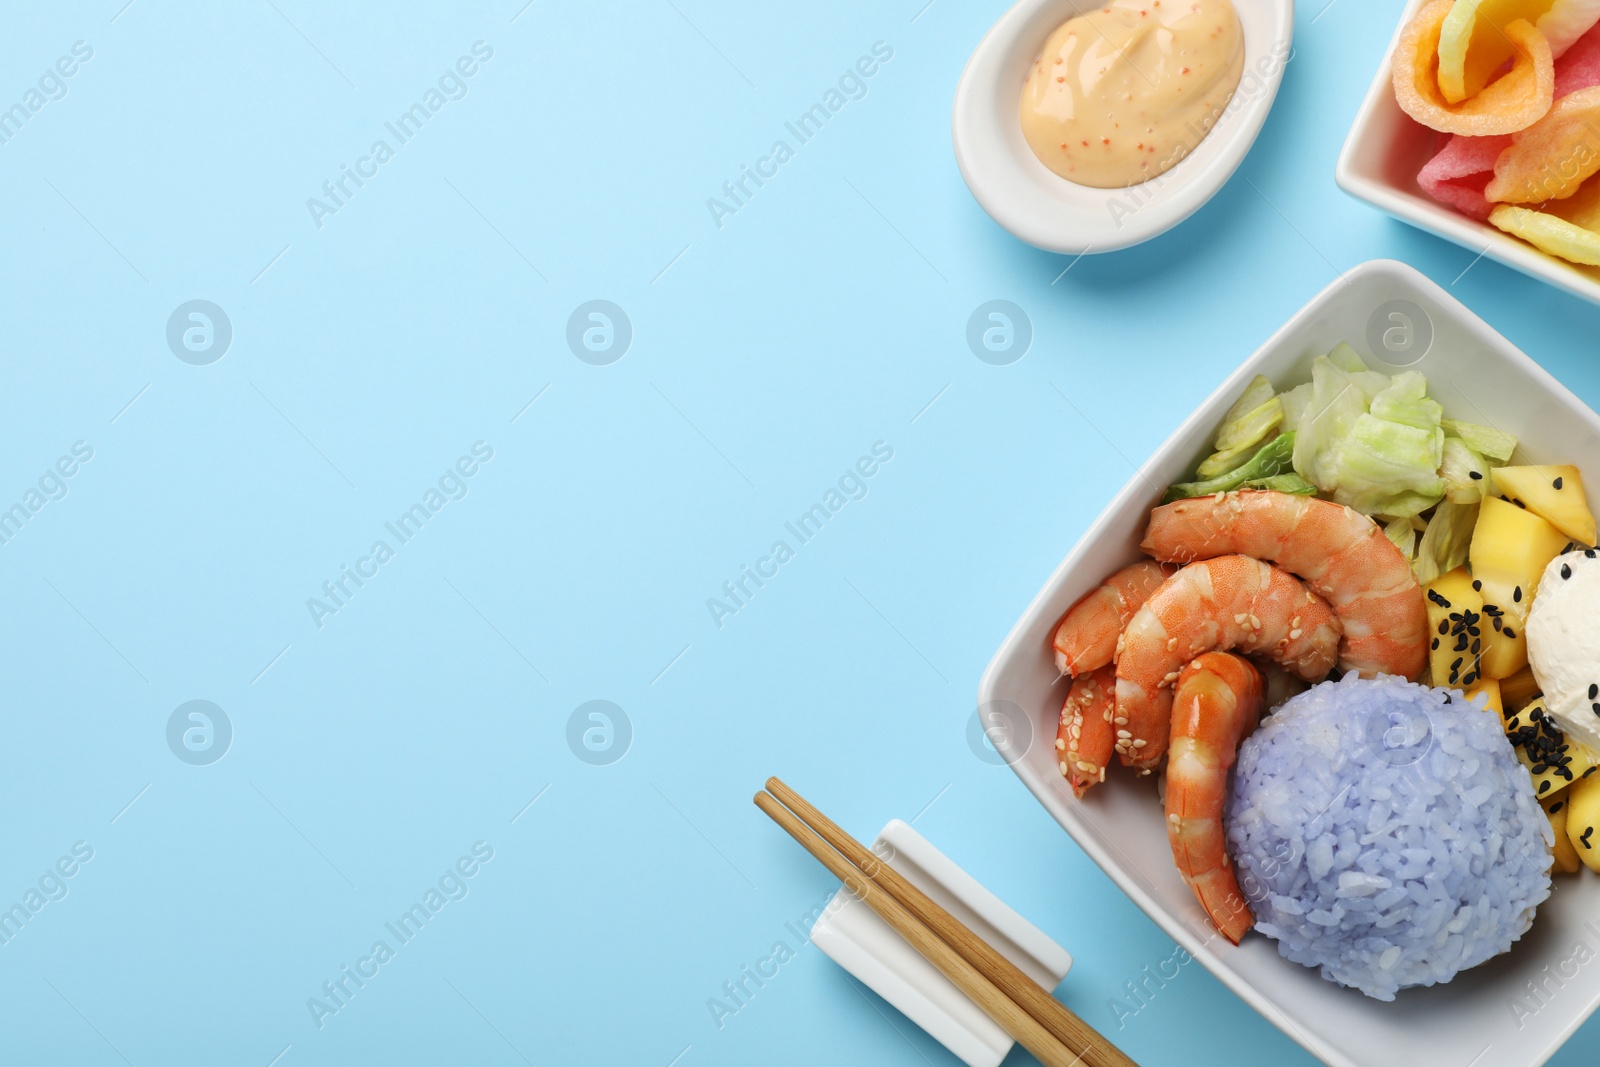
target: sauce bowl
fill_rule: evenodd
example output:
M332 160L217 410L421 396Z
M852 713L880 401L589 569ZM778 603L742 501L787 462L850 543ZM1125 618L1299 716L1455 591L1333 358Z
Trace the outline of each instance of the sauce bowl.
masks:
M1026 74L1048 36L1059 25L1099 6L1091 0L1022 0L1001 17L975 49L960 79L954 102L952 129L956 159L963 178L977 201L994 220L1022 241L1049 251L1067 254L1113 251L1135 245L1165 232L1198 210L1224 185L1248 153L1270 110L1292 52L1293 0L1234 0L1244 35L1245 62L1240 84L1211 131L1177 165L1150 181L1118 190L1077 185L1053 173L1037 159L1023 138L1018 111Z

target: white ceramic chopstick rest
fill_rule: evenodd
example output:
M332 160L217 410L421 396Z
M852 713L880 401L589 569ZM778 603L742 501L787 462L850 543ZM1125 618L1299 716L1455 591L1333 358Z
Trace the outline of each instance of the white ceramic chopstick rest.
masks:
M972 1067L998 1067L1013 1045L1012 1039L852 892L841 888L811 928L810 936L816 946ZM1053 990L1072 966L1069 953L999 899L904 822L895 819L886 825L872 845L872 851L1045 988Z

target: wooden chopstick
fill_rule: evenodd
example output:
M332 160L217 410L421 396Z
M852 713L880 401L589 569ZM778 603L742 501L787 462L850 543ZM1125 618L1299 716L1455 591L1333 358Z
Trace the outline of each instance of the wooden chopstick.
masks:
M1013 1000L984 977L932 931L892 899L879 886L850 863L767 792L755 794L755 803L850 889L1014 1039L1020 1043L1047 1067L1071 1067L1087 1060L1073 1053Z
M766 789L821 838L882 889L917 920L958 953L967 964L1016 1003L1069 1050L1082 1050L1082 1063L1092 1067L1136 1067L1134 1061L949 912L881 860L781 780L769 777Z
M901 878L900 885L922 899L928 916L943 915L935 927L922 920L893 895L882 872L888 868L829 821L827 825L869 860L868 868L857 866L771 793L757 793L755 803L842 882L1000 1026L1047 1067L1138 1067L1104 1038L1045 994L1075 1026L1067 1032L1083 1035L1081 1040L1061 1040L1028 1006L1037 1000L1020 991L1021 1004L1012 994L1013 990L1041 989L952 916ZM960 949L936 932L945 929L964 931L967 937L953 934L960 943L988 948L987 956L1000 961L998 982L985 975ZM770 783L826 822L821 814L774 778Z

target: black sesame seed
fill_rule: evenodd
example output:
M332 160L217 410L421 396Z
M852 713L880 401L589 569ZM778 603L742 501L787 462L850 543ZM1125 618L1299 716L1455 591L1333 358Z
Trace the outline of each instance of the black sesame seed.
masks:
M1497 632L1502 631L1503 627L1502 619L1497 615L1493 617L1493 627Z
M1437 650L1440 646L1439 638L1435 637L1432 641L1431 646L1432 650Z
M1550 787L1550 782L1547 780L1540 782L1538 793L1541 794L1545 793Z
M1466 651L1468 646L1468 635L1462 632L1458 637L1457 642L1452 651L1460 652Z
M1481 652L1481 638L1476 638L1471 642L1470 650L1475 656Z
M1565 802L1558 800L1551 804L1548 810L1550 814L1558 814L1562 809Z
M1522 591L1520 585L1515 587L1513 597L1514 602L1520 602L1522 599Z
M1526 504L1519 499L1514 498L1510 501L1518 507L1522 509L1526 510Z
M1600 768L1600 764L1595 766L1592 766L1585 770L1581 777L1586 778Z
M1584 550L1585 557L1591 559L1595 558L1595 551L1592 547Z
M1563 564L1560 570L1561 577L1565 580L1571 578L1571 569L1569 565Z
M1479 677L1477 673L1473 672L1469 672L1462 680L1462 684L1466 686L1471 686Z
M1450 601L1433 589L1429 589L1426 594L1430 600L1441 607L1448 609L1451 605Z
M1516 640L1516 634L1510 626L1504 626L1503 631L1504 635L1509 639Z
M1594 827L1591 826L1586 828L1580 839L1585 849L1590 849L1593 847L1589 840L1590 836L1594 831Z
M1443 634L1448 633L1449 629L1448 623L1442 619L1438 625L1438 633Z
M1469 472L1469 477L1473 480L1481 480L1483 476L1481 472L1474 470Z
M1453 671L1457 670L1463 662L1464 657L1457 657L1450 663L1450 669Z
M1591 700L1600 698L1600 684L1591 683L1588 689L1588 695Z
M1561 490L1563 487L1563 478L1559 476L1552 481L1552 487L1557 490Z

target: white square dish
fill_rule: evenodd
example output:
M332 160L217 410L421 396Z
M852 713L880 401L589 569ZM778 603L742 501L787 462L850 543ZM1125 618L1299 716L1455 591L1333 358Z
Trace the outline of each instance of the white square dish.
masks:
M1432 199L1420 187L1415 178L1425 163L1443 147L1449 136L1422 126L1400 110L1392 89L1392 56L1400 31L1428 0L1408 0L1399 24L1343 146L1336 166L1335 177L1340 189L1403 221L1593 302L1600 303L1600 268L1574 265Z
M1309 1051L1334 1067L1533 1067L1546 1061L1600 1003L1600 880L1587 871L1559 878L1530 931L1509 952L1440 986L1407 990L1387 1004L1325 981L1314 971L1279 957L1276 943L1252 931L1238 947L1217 936L1175 869L1152 779L1137 780L1117 766L1107 771L1107 783L1077 801L1058 772L1053 744L1059 708L1066 694L1049 648L1055 625L1067 608L1116 569L1137 559L1146 516L1168 484L1186 477L1206 453L1223 414L1256 373L1283 389L1309 379L1311 358L1346 340L1376 369L1393 373L1403 366L1420 370L1448 416L1494 425L1519 437L1519 462L1577 464L1591 485L1600 484L1600 418L1544 370L1427 278L1403 263L1380 260L1362 264L1313 299L1230 376L1139 470L1057 568L996 653L979 686L979 708L1012 708L1017 744L1006 758L1026 786L1081 847L1144 912L1234 992Z

